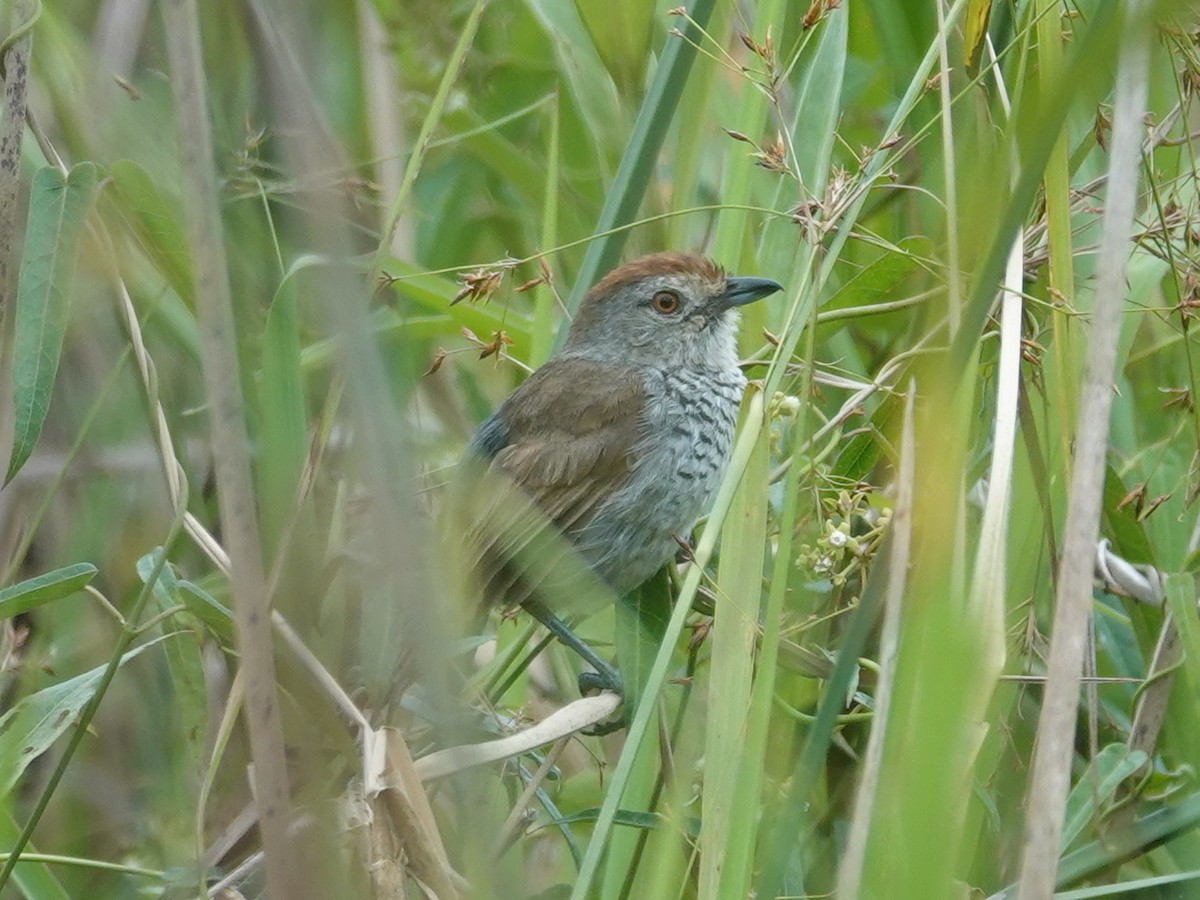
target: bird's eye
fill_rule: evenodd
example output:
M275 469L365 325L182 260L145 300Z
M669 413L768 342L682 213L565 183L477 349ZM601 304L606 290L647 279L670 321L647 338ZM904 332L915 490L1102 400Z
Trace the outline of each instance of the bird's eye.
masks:
M679 309L680 305L679 295L674 292L667 290L663 290L655 293L652 299L652 303L656 311L665 315L675 314Z

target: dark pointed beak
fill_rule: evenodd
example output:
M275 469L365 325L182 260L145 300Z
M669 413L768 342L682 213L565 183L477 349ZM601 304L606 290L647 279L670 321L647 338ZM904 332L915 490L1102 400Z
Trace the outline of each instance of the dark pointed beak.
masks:
M771 279L752 277L729 277L726 282L726 289L712 302L716 311L723 311L730 308L751 303L783 289L782 285Z

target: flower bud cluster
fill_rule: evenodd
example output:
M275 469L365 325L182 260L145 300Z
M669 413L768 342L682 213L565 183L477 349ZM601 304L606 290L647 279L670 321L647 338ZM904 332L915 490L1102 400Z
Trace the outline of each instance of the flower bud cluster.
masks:
M892 514L891 507L878 505L879 496L866 486L859 486L852 490L841 489L834 497L823 498L822 504L825 514L821 533L814 545L804 544L800 549L796 564L823 578L828 578L834 587L841 588L852 575L868 568L886 533Z

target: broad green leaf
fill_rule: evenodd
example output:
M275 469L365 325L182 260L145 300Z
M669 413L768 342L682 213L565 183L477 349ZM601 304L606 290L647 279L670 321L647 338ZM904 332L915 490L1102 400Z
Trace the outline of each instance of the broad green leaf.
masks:
M547 178L546 165L528 148L514 143L498 128L488 127L478 114L467 108L450 110L445 118L447 128L464 134L459 140L461 148L474 158L472 165L480 165L493 172L506 186L519 194L531 208L536 207L542 198ZM569 225L582 231L587 227L581 214L579 199L571 192L563 192L555 196ZM554 245L544 243L543 250Z
M902 405L893 397L886 397L871 418L871 427L857 432L846 441L834 464L834 471L838 477L851 481L866 480L880 460L891 448L886 445L886 440L894 435Z
M60 598L68 596L81 589L90 582L97 572L97 568L89 563L76 563L0 589L0 618L10 618Z
M1191 574L1173 573L1168 576L1165 587L1165 602L1174 618L1183 659L1182 684L1176 686L1177 692L1182 688L1176 709L1187 710L1186 719L1178 724L1178 728L1192 730L1195 726L1197 713L1200 708L1200 616L1197 609L1196 581Z
M588 144L603 150L606 132L623 124L618 94L574 4L553 0L525 0L529 9L544 29L554 48L561 87L580 111L582 123L590 131Z
M21 700L0 718L0 797L7 795L19 781L27 767L44 752L69 728L92 697L106 667L102 665L87 672L46 688ZM122 665L169 636L163 636L127 652L121 659Z
M1129 827L1108 833L1060 860L1056 881L1058 887L1072 884L1102 870L1118 865L1140 851L1167 843L1171 839L1194 830L1200 822L1200 794L1193 793L1180 802L1156 810L1135 821ZM1016 897L1015 888L1011 887L1002 892L1004 897Z
M30 456L47 414L69 314L71 289L80 235L90 206L96 179L96 166L85 162L74 167L66 178L56 169L48 166L36 172L31 192L28 223L18 284L12 370L14 417L12 454L4 483L9 483Z

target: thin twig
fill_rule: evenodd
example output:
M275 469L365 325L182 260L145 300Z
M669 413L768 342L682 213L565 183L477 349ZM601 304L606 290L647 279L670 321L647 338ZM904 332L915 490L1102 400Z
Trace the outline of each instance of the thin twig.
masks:
M559 739L546 754L542 763L526 785L502 826L499 835L493 845L493 857L499 859L515 838L519 829L525 821L525 813L536 792L551 770L570 741L570 736Z

